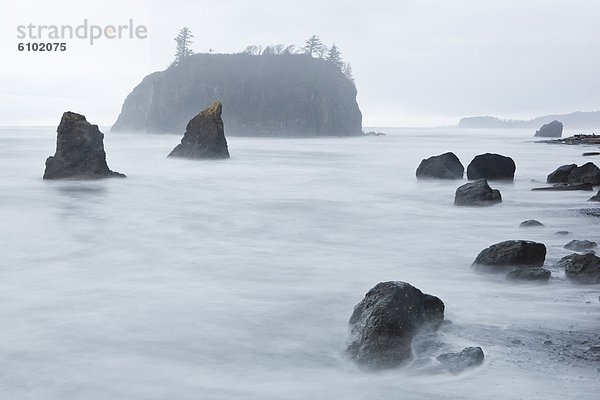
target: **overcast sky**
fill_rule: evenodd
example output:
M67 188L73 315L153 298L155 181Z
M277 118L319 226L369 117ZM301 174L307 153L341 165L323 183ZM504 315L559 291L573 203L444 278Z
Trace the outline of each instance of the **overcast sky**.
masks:
M344 59L352 64L359 94L358 101L364 117L364 126L430 126L455 124L462 115L493 115L512 118L527 118L550 113L565 113L577 110L600 110L600 0L543 1L523 0L373 0L369 1L327 0L144 1L106 0L94 2L56 0L50 1L12 0L10 5L3 4L1 27L0 125L57 125L64 110L70 110L85 114L91 122L110 126L116 119L124 99L146 74L166 68L173 58L175 43L173 39L181 27L188 26L195 35L194 51L237 52L251 44L301 44L309 35L318 34L326 44L335 43L342 50ZM129 18L148 27L148 39L100 40L91 47L85 40L67 40L67 51L63 53L30 53L17 51L17 25L80 25L84 18L97 25L128 24Z

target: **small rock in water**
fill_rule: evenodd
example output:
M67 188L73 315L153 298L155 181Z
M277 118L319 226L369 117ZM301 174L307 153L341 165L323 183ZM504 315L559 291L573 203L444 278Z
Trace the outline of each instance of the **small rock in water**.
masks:
M600 191L597 191L599 192L588 200L589 201L600 202Z
M221 102L215 101L212 106L202 111L188 122L186 130L180 144L175 147L168 157L180 157L198 159L221 159L230 157L226 139L224 133L224 128L221 116L222 110Z
M568 279L569 279L576 283L589 284L593 284L600 283L600 257L598 257L592 253L587 253L583 254L572 254L562 258L556 265L556 267L565 269L565 273Z
M522 222L521 221L520 227L537 227L544 226L542 223L536 220L527 220Z
M553 342L551 340L547 340L542 343L547 346L553 345Z
M555 233L555 234L560 235L568 235L571 233L568 231L558 231L556 232Z
M593 249L597 247L597 243L592 241L586 240L573 240L563 246L566 249L581 252Z
M480 179L473 182L467 183L456 189L454 204L458 206L485 206L497 204L502 202L502 198L499 190L491 188L485 179Z
M467 176L469 180L481 179L496 180L513 180L516 169L516 166L513 160L509 157L497 154L485 153L486 154L477 155L467 167Z
M600 152L586 152L581 155L585 156L595 156L600 155Z
M462 179L464 174L464 167L456 155L452 152L448 152L443 154L423 159L416 170L416 177L419 179L429 179L433 178L442 179Z
M552 273L548 270L543 268L528 268L516 267L512 267L506 271L506 275L507 279L514 280L539 281L548 281Z
M454 373L460 373L470 368L478 366L482 364L484 360L484 354L481 347L468 347L457 353L448 353L440 355L436 358L443 367Z
M473 264L476 270L486 272L504 272L511 267L533 268L543 266L546 254L546 248L544 244L530 241L516 240L511 240L495 244L480 252Z
M105 135L100 132L97 125L90 124L83 115L71 112L65 112L58 127L57 132L56 152L46 160L46 166L43 179L95 179L111 177L125 177L125 175L110 170L107 164L103 141Z
M522 341L517 339L511 341L512 344L518 344L516 345L521 344L522 344Z
M356 305L349 322L351 333L351 343L347 349L352 358L360 365L369 369L378 369L395 367L412 358L412 342L417 333L429 330L434 330L444 321L444 303L437 297L423 293L418 289L405 282L381 282L371 289L360 303Z

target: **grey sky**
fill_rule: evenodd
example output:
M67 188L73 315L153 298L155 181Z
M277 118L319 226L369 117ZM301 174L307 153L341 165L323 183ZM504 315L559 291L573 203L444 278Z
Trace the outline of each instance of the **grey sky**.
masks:
M506 117L526 117L579 110L599 110L600 68L600 2L593 0L552 1L514 0L408 0L359 2L314 0L294 1L269 0L199 1L143 1L105 0L101 2L12 0L0 17L2 36L0 44L2 53L0 85L0 125L33 124L57 125L63 111L70 110L85 114L94 124L109 125L115 121L125 97L148 73L168 67L174 52L174 37L182 26L188 26L195 35L194 51L204 52L211 48L218 52L236 52L251 44L301 44L310 34L319 34L324 42L337 44L353 67L365 126L431 126L456 123L460 116L485 114ZM84 40L69 40L66 53L30 53L17 51L17 25L32 23L42 25L81 24L86 17L90 24L109 25L127 24L129 19L149 27L146 40L101 40L91 46Z

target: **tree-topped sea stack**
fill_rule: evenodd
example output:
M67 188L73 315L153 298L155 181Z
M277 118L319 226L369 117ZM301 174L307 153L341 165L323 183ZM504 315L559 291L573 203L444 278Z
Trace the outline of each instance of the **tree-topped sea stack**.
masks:
M221 159L230 157L228 150L227 142L224 133L224 128L221 116L222 110L222 106L220 102L216 101L208 108L201 112L188 122L184 135L180 144L176 146L168 157L179 157L199 159Z
M125 175L110 170L107 164L103 142L104 134L100 132L97 125L90 124L83 115L68 111L64 113L57 131L56 155L48 157L43 179L94 179L110 177L125 177Z

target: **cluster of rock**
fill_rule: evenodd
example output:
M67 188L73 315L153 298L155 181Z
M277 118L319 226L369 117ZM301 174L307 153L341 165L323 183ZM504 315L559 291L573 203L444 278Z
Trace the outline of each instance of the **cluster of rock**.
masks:
M513 180L516 169L514 161L509 157L491 153L476 155L467 168L467 178L474 181L461 186L456 190L454 204L458 206L483 206L496 204L502 202L502 197L499 190L490 188L487 180ZM416 171L416 179L463 179L465 168L456 155L451 152L433 156L422 160Z
M473 263L473 267L479 272L496 273L504 273L508 279L535 280L548 280L552 274L549 270L542 268L546 255L546 248L544 244L530 241L518 240L510 240L495 244L480 252Z
M405 282L391 281L379 283L368 292L360 303L356 305L349 321L350 333L350 343L346 350L353 360L364 368L373 370L396 367L413 358L413 341L417 335L433 332L444 322L445 305L438 297L427 294ZM437 359L441 367L454 373L458 373L464 370L482 364L484 357L481 347L469 347L458 353L447 353L439 355Z
M579 166L575 164L563 165L559 167L547 176L547 183L552 184L554 186L539 188L534 188L531 190L557 190L561 191L568 190L585 190L590 191L594 189L592 187L600 185L600 169L592 161Z
M97 125L92 125L86 120L85 116L71 112L65 112L57 129L57 141L55 154L47 159L43 179L95 179L111 177L125 177L125 175L110 170L107 164L103 141L104 135L99 129ZM222 104L217 101L212 106L201 112L189 122L181 142L168 156L204 159L229 158L228 148L224 133L223 122L221 118Z

